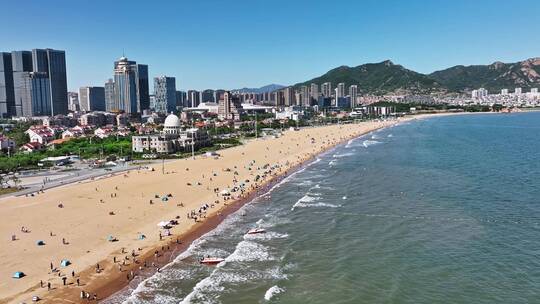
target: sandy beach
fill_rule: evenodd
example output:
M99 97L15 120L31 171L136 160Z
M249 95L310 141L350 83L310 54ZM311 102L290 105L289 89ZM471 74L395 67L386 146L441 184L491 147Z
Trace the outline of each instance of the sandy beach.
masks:
M0 257L2 265L0 269L0 303L30 302L32 296L37 295L42 299L41 303L73 303L84 302L80 299L81 289L102 299L125 286L140 271L155 271L188 246L196 237L213 228L229 213L248 201L257 191L261 192L268 183L287 174L290 170L335 145L374 130L392 125L399 121L371 122L308 128L297 131L287 130L282 137L252 140L244 145L220 151L218 158L199 156L195 159L184 159L166 163L163 172L161 165L154 165L152 170L136 170L114 176L81 182L51 189L31 197L11 197L0 200L0 233ZM170 230L171 236L158 227L158 222L173 220L179 221ZM11 278L16 271L24 272L25 276L19 279ZM229 200L221 194L223 190L231 191ZM64 267L59 264L66 258L71 264ZM43 241L44 245L37 245L37 241ZM117 241L108 241L109 236Z

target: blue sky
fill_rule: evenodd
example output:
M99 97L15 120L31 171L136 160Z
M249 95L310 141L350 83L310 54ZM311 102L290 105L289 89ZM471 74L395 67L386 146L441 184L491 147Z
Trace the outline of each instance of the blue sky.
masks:
M47 47L66 50L68 69L68 85L71 91L83 85L101 85L112 75L113 61L122 55L123 49L128 58L149 65L150 77L161 75L176 76L178 89L188 89L257 87L271 83L290 84L310 79L340 65L352 66L389 59L410 69L426 73L459 64L488 64L497 60L509 62L540 56L539 22L540 1L536 0L461 0L315 1L290 0L270 1L266 0L238 1L229 0L167 1L38 0L6 1L0 5L0 50L6 51Z

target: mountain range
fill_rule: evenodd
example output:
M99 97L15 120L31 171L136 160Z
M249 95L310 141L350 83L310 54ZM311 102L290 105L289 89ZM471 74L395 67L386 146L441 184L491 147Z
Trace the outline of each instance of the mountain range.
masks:
M257 94L275 91L280 89L285 88L285 86L277 84L271 84L258 88L245 88L233 90L233 91L241 93L259 93Z
M363 64L355 67L341 66L331 70L320 76L304 82L295 84L296 89L303 85L309 86L312 82L320 85L325 82L331 82L333 87L342 82L348 87L353 84L358 85L359 92L366 94L385 94L389 93L400 94L462 93L482 87L493 93L497 92L504 88L512 90L516 87L521 87L526 90L533 87L540 87L540 58L532 58L520 62L512 63L495 62L489 65L456 66L429 74L423 74L408 69L389 60L378 63Z

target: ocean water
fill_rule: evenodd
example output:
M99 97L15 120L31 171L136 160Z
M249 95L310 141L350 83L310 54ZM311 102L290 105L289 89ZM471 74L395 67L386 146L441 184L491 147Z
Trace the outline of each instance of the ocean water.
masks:
M215 230L200 238L183 254L157 274L128 290L109 299L108 303L431 303L540 303L540 112L496 115L483 114L434 118L406 123L360 137L323 154L315 161L286 179L264 196L258 198L227 219ZM213 267L200 265L196 259L207 255L225 258L225 262ZM267 234L246 236L244 232L253 227L266 228Z

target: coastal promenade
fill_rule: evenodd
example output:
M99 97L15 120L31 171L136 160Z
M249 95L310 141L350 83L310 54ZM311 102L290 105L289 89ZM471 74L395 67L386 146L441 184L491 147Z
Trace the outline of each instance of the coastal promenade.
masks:
M392 125L399 121L372 121L353 124L324 126L285 132L282 137L253 140L244 145L220 151L220 157L207 157L199 156L195 159L184 159L166 163L164 173L160 165L152 165L153 170L133 170L111 177L57 187L33 197L11 197L0 200L0 233L0 257L2 264L0 271L0 303L29 302L34 295L40 296L42 303L77 303L83 290L101 299L123 286L139 272L158 271L158 259L176 254L166 250L173 244L192 240L205 229L198 229L211 219L219 222L235 202L247 202L250 195L260 190L269 182L287 174L290 170L335 145L374 130ZM170 229L170 235L156 224L173 219L179 222ZM26 275L19 279L11 278L14 273L20 271ZM68 266L61 266L61 260L69 260ZM223 196L223 191L230 192L231 196Z

